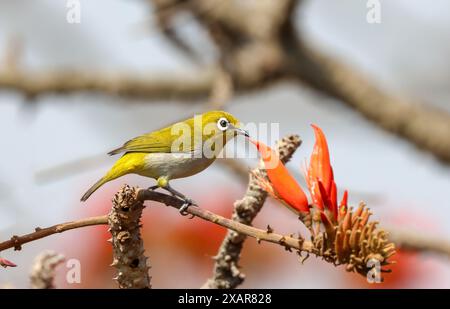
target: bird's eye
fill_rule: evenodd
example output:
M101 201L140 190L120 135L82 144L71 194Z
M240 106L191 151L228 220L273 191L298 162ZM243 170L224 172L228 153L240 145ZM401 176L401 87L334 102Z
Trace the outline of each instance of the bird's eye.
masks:
M229 121L225 118L220 118L217 123L218 128L222 131L226 131L224 130L228 129L229 125Z

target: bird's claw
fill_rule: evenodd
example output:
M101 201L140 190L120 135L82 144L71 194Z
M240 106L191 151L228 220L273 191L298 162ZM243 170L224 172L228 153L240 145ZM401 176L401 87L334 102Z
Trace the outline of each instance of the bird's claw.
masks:
M192 200L190 199L186 199L185 198L184 203L180 208L179 211L182 216L185 216L189 214L186 210L189 208L187 207L193 206L197 207L196 203ZM194 218L194 216L192 213L190 218L189 216L189 220L190 219Z
M188 198L187 198L181 193L177 191L168 185L163 187L160 187L159 185L155 185L150 187L146 190L153 191L159 188L160 188L164 189L170 193L170 195L182 201L183 203L181 207L179 209L180 214L183 216L190 214L186 211L189 206L197 206L197 204L192 200ZM192 216L188 219L192 219L195 215L190 215Z

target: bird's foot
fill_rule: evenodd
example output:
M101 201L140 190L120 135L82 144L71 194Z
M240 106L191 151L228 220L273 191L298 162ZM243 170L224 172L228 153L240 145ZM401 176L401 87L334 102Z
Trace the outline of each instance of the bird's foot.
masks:
M189 215L186 211L189 206L197 206L196 202L186 197L185 195L171 187L169 184L164 185L166 186L161 186L159 185L155 187L160 187L165 190L169 192L172 196L177 198L183 202L182 206L179 209L180 214L184 216ZM195 216L191 215L190 219L191 219Z
M179 211L182 216L185 216L189 214L186 210L189 208L187 207L193 206L198 207L198 206L193 200L186 198L184 200L184 204L180 207ZM190 216L189 219L195 218L193 217L195 216L191 214L191 218Z

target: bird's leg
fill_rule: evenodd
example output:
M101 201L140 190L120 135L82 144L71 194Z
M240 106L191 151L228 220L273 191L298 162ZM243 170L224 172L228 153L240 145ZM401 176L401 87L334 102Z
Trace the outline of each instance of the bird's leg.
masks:
M181 198L182 200L189 201L189 199L182 193L178 191L173 188L168 184L164 187L163 188L169 192L174 196Z
M162 187L173 195L179 198L184 201L184 204L180 207L179 211L183 216L187 215L186 209L190 206L197 206L196 203L192 200L186 197L185 195L178 191L173 188L167 183L167 185ZM194 216L190 217L193 218Z
M159 187L167 191L172 194L172 196L176 197L183 201L183 205L181 206L179 210L180 212L183 216L187 215L186 210L189 206L193 206L191 205L197 206L195 202L185 196L185 195L178 191L172 188L169 183L169 179L167 177L163 176L157 179L157 187Z
M180 207L179 212L184 216L188 214L184 211L190 206L198 206L193 201L189 199L184 195L180 192L167 185L165 187L161 187L157 185L155 185L148 188L147 189L147 190L152 191L157 190L155 189L161 188L166 190L172 194L172 196L178 197L184 201L184 204ZM193 218L194 217L193 215L189 218Z

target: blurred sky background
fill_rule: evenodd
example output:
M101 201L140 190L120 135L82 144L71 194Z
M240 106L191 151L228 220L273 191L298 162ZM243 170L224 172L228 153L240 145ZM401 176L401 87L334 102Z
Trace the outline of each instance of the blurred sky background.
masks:
M108 212L112 195L124 184L148 186L154 182L138 176L127 176L105 185L84 205L78 201L83 192L117 159L106 156L107 152L130 138L202 110L203 105L161 101L132 100L97 94L45 95L28 102L20 93L1 90L0 95L0 240L30 232L37 226L44 227L65 221ZM397 226L450 239L450 204L447 197L450 187L450 168L409 143L381 130L345 106L306 87L285 83L247 95L234 97L226 108L244 122L279 122L281 134L298 133L304 141L288 167L299 172L302 162L310 155L314 140L309 124L315 123L322 127L328 138L336 181L340 190L349 189L352 205L364 199L384 226ZM296 19L308 39L323 51L337 57L368 75L386 89L450 110L450 1L400 0L382 1L382 24L367 24L366 19L366 1L358 0L334 1L314 0L308 2ZM81 0L81 24L66 23L66 1L52 0L0 0L0 60L12 36L23 43L22 68L36 71L68 68L146 74L178 74L197 69L192 63L165 41L152 24L152 16L148 4L137 0ZM172 209L154 205L145 209L144 238L152 267L153 287L197 288L212 274L212 259L225 231L199 219L187 220ZM21 252L5 251L0 255L15 262L20 267L0 270L0 284L27 288L29 271L34 257L45 249L52 249L82 261L82 284L64 284L65 265L60 267L57 285L70 288L91 287L115 287L110 266L111 251L106 227L91 227L54 236L25 245ZM358 275L346 273L342 267L336 268L313 257L301 265L296 255L270 244L258 244L249 238L244 249L241 265L247 278L242 288L368 287ZM227 216L231 213L233 201L241 197L246 187L231 173L216 163L204 172L191 178L174 181L173 185L208 209ZM428 255L404 254L398 258L400 263L386 286L426 288L450 287L450 264L445 258ZM263 228L269 224L279 233L298 232L300 222L276 202L269 201L254 223ZM82 158L103 155L96 168L71 174L51 181L40 181L35 175L43 170ZM187 37L199 48L208 50L214 60L214 49L190 18L181 21ZM245 161L251 167L258 162L254 159Z

